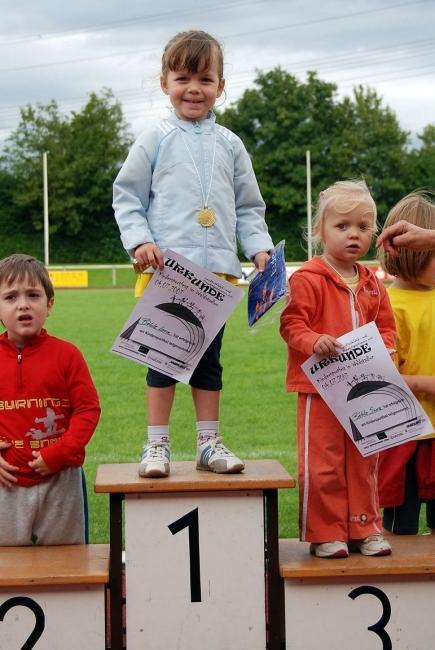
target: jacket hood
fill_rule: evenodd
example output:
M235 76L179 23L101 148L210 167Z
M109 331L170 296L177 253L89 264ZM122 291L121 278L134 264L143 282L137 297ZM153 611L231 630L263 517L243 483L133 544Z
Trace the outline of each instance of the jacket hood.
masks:
M320 256L316 256L303 264L300 270L318 275L324 276L329 278L336 284L340 286L346 286L339 274ZM359 279L365 282L374 276L373 274L367 267L357 262L355 264L359 273Z

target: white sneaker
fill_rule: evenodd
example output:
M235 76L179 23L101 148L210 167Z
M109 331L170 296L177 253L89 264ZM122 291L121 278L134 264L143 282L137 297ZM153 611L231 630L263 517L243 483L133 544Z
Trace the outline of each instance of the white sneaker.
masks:
M382 534L373 534L362 540L352 540L352 546L362 554L366 556L381 556L390 555L392 551L391 545Z
M169 475L170 469L169 463L170 459L170 451L168 445L164 444L153 443L144 446L141 460L139 466L139 476L144 477L165 477Z
M245 467L244 463L223 445L220 438L216 437L207 441L198 447L197 451L196 468L200 470L212 471L216 473L240 473Z
M348 548L346 543L342 541L330 541L332 542L318 543L310 543L310 553L320 558L345 558L349 556Z

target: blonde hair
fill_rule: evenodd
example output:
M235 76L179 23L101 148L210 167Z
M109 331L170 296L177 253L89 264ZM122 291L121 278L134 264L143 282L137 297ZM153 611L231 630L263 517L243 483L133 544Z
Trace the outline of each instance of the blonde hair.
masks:
M317 249L321 248L323 226L326 218L332 212L345 215L357 207L365 208L367 215L373 219L373 234L377 229L377 212L376 205L364 180L346 180L335 182L335 183L319 193L312 229L312 240L313 246Z
M435 229L435 211L434 194L428 191L421 190L412 192L399 201L390 211L383 227L387 227L399 221L404 220L425 229ZM397 256L389 255L381 245L378 254L379 260L384 270L391 275L399 277L405 280L414 280L420 275L435 255L435 250L421 251L415 251L404 248L400 248Z
M219 80L223 80L223 53L221 44L212 36L204 31L196 30L191 30L176 34L166 45L162 57L162 76L166 77L169 71L175 71L186 69L190 72L194 73L203 71L211 66L214 56L218 57L217 58Z
M15 281L23 282L26 278L33 287L40 283L43 288L48 300L54 297L54 289L46 268L40 261L31 256L24 254L14 254L0 260L0 284L5 284L9 287Z

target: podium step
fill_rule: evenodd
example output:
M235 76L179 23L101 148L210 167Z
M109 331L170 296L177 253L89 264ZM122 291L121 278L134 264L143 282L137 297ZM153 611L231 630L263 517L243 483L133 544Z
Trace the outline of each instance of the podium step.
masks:
M111 553L110 610L112 650L121 650L123 646L122 613L122 540L125 539L126 628L129 646L133 648L150 647L157 650L177 647L181 650L196 650L204 647L204 638L210 650L229 648L249 650L279 649L282 612L279 601L280 583L278 563L278 489L295 487L295 481L277 460L247 460L244 472L237 474L216 474L212 472L197 471L195 461L172 461L170 476L163 478L139 478L137 463L105 464L98 466L94 487L96 492L110 494Z
M391 556L375 557L367 557L357 553L351 553L348 558L336 559L329 559L317 558L309 553L309 544L295 539L281 539L279 543L280 575L286 579L310 579L338 577L342 576L351 577L378 576L435 575L435 536L426 535L422 536L392 536L388 538L392 546L392 552Z
M69 650L103 650L106 646L105 615L105 593L109 578L109 545L66 545L62 546L0 547L0 648L33 648L36 644L42 648Z
M36 546L32 547L0 547L0 588L14 586L102 584L108 583L109 571L109 545L96 544L91 545Z
M248 460L245 464L245 470L237 474L217 474L213 472L197 471L195 461L172 461L170 475L164 478L139 478L138 473L138 463L104 464L98 466L95 481L95 493L121 493L125 494L156 493L234 491L278 489L279 488L291 488L295 486L295 481L277 460Z
M280 560L280 574L283 581L285 605L286 650L323 650L331 648L335 650L347 650L351 648L369 650L427 650L435 647L435 628L428 624L433 614L433 596L435 592L435 536L391 536L392 551L391 556L369 557L353 552L348 558L328 559L313 557L309 552L309 544L292 539L282 539L279 544Z

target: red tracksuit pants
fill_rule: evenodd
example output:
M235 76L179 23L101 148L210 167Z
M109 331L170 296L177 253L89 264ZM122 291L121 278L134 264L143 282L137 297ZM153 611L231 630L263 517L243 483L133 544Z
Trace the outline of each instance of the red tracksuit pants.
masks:
M381 532L381 518L378 498L377 481L378 454L364 458L321 397L317 394L300 394L298 396L298 421L297 425L298 443L299 525L301 540L319 543L330 541L347 541L351 539L362 539L372 534Z

